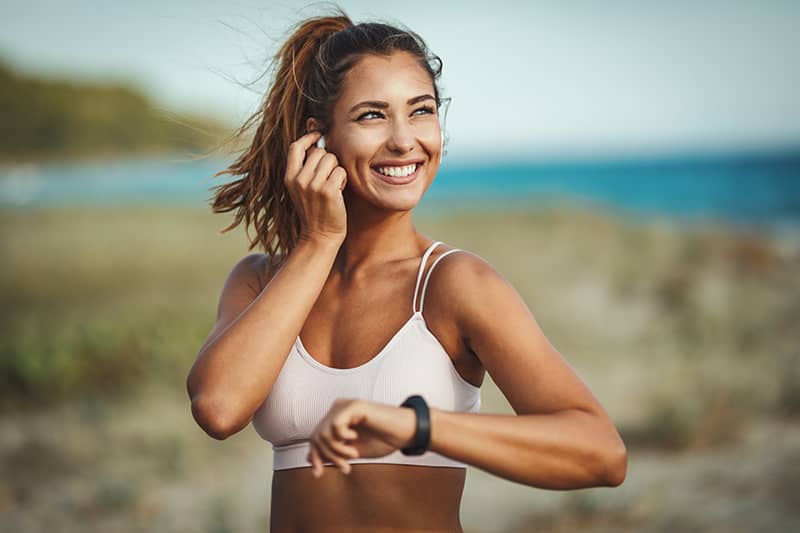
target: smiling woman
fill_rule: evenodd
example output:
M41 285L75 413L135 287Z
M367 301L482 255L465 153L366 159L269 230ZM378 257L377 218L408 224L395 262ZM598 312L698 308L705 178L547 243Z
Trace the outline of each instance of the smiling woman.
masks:
M341 92L331 109L329 118L308 117L307 130L319 130L325 133L327 149L337 155L339 163L348 173L348 187L344 190L346 206L370 204L400 212L408 212L417 204L433 180L441 160L441 130L437 112L439 106L438 91L433 90L431 76L426 69L421 68L419 59L409 52L399 50L386 55L368 54L349 69L343 80ZM361 100L365 95L382 95L381 99Z
M261 110L244 125L258 125L251 145L226 172L241 177L218 188L213 207L216 212L238 210L232 228L243 220L257 229L250 248L260 243L266 253L249 254L234 265L221 291L217 320L186 379L193 415L210 436L223 440L250 424L274 448L270 531L461 531L459 508L468 464L531 487L561 489L621 484L626 473L626 450L612 422L588 388L549 342L516 290L482 258L425 236L414 227L412 212L438 173L444 143L439 118L442 100L437 85L442 63L415 33L382 23L353 23L342 11L336 15L302 21L274 59L278 70ZM487 370L513 406L516 415L480 414L480 387Z

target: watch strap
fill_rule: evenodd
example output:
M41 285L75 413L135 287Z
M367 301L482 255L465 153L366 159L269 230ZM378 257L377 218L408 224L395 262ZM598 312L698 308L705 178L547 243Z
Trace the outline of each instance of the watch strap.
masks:
M411 444L407 447L400 450L405 455L421 455L427 451L430 443L431 428L429 408L423 397L419 395L411 395L401 405L401 407L408 407L413 409L416 414L416 429L414 437Z

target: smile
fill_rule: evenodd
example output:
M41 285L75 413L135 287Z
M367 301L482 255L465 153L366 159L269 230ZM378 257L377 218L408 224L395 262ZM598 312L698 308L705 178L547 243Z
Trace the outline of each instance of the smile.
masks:
M371 167L372 173L385 182L394 185L404 185L412 182L419 176L422 163L413 163L413 164L397 167L393 166Z

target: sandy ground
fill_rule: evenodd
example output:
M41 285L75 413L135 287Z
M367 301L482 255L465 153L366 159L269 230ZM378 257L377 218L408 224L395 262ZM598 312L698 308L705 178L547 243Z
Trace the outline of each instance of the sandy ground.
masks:
M520 291L546 335L582 377L619 427L628 448L628 475L623 486L564 492L525 487L470 467L462 503L462 522L467 532L800 532L800 237L794 232L775 239L731 233L715 227L690 232L661 222L629 226L604 214L552 212L449 217L419 222L425 234L483 256ZM9 298L0 327L0 364L25 366L28 391L40 401L63 382L62 370L77 381L54 402L0 410L0 528L3 532L265 532L268 528L271 448L250 427L223 442L211 440L192 420L184 388L185 374L212 319L219 287L233 262L244 253L241 239L227 239L214 234L224 223L206 213L115 209L24 213L0 212L0 243L12 258L0 268L0 297ZM488 377L482 389L482 412L511 413L505 398ZM83 389L125 372L134 372L132 393ZM159 365L148 378L139 361Z
M77 404L30 416L6 415L0 419L0 444L6 473L0 491L0 517L9 531L119 532L140 531L267 531L271 473L271 448L249 427L226 441L218 442L205 435L190 418L188 402L157 388L119 404ZM564 492L539 489L513 483L470 467L462 503L462 523L466 532L588 531L595 532L632 531L717 531L721 532L796 531L800 523L800 424L790 420L766 419L752 421L740 441L711 449L671 453L629 449L628 475L623 486ZM509 412L506 407L488 402L482 412ZM487 380L483 395L490 400L495 385Z

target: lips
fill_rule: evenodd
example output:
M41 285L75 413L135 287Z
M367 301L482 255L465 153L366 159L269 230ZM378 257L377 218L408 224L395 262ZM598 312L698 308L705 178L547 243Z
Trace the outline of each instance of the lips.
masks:
M371 171L374 176L391 185L403 185L408 184L416 180L420 173L423 166L422 163L417 162L414 172L406 176L389 176L377 171L375 167L371 167ZM391 166L389 165L379 165L382 166Z

